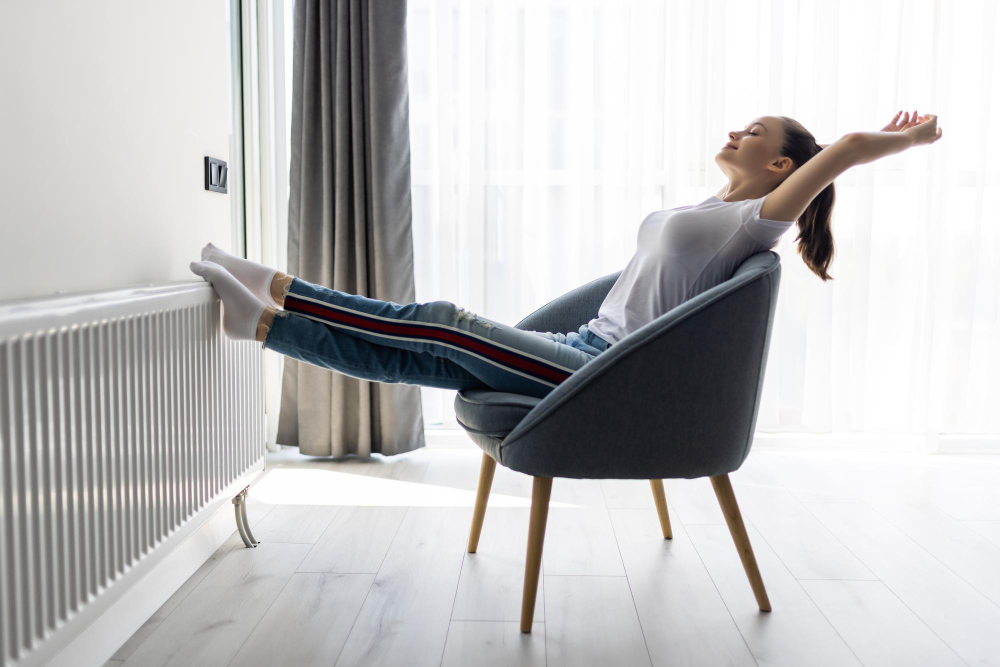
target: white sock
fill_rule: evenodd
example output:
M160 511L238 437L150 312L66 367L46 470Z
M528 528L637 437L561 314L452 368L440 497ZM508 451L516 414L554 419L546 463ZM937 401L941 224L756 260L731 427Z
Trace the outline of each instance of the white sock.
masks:
M202 261L210 261L222 266L253 293L261 301L276 308L281 307L272 299L270 287L277 270L243 258L237 257L221 249L210 242L202 249L201 256Z
M211 284L223 301L223 329L230 338L238 340L256 340L257 325L267 305L259 299L244 285L240 282L224 267L212 261L202 261L190 263L191 270Z

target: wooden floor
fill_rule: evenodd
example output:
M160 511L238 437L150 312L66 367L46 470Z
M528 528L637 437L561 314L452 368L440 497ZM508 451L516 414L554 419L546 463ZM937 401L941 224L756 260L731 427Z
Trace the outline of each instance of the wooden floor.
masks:
M248 510L259 548L245 549L236 533L115 655L108 665L240 665L446 665L617 665L904 666L1000 665L1000 456L754 452L731 479L774 611L760 613L708 479L665 481L674 539L663 540L647 481L554 480L533 633L520 634L519 621L531 478L498 466L477 554L465 553L481 453L470 449L428 448L397 457L333 461L303 457L293 448L269 456L268 473L250 490Z

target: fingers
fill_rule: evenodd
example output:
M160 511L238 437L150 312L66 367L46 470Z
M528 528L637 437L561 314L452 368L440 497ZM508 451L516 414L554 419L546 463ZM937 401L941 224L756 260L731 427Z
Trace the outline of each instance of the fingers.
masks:
M912 112L899 110L884 130L896 131L903 130L919 125L931 123L936 129L935 138L931 141L936 141L941 135L941 129L936 127L937 115L929 113L920 115L916 109Z

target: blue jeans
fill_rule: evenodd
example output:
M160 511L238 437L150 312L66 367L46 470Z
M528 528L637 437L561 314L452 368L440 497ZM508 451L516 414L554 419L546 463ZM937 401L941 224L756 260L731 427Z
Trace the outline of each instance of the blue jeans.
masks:
M557 333L522 330L478 316L448 301L401 304L345 293L294 277L284 300L284 311L279 310L263 342L264 348L359 379L387 383L402 383L449 389L485 388L543 398L578 369L609 347L607 342L582 325L578 332Z

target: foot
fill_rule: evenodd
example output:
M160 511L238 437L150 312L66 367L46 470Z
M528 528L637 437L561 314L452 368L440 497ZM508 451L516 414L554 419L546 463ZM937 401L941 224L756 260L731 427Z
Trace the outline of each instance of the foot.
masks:
M210 242L201 251L201 261L210 261L223 267L234 277L245 286L262 302L273 307L280 307L280 304L275 301L272 294L272 282L278 270L243 258L237 257L219 248Z
M236 340L257 340L258 325L267 306L224 267L212 261L202 261L190 263L190 269L211 284L222 300L223 304L223 328L227 336Z

